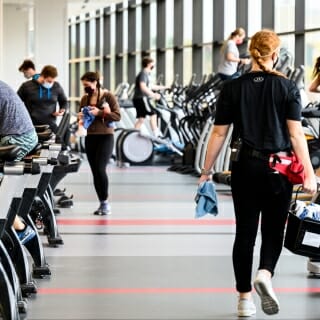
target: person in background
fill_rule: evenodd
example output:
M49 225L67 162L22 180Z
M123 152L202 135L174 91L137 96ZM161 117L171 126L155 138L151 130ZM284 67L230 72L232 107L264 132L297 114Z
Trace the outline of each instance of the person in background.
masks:
M68 107L68 100L62 87L56 80L58 74L57 69L51 65L46 65L41 71L40 76L36 79L32 79L31 81L27 81L22 84L18 90L18 94L27 107L34 125L43 125L48 124L53 132L56 133L58 128L57 121L57 117L62 116Z
M38 137L28 112L24 104L14 90L1 80L0 83L0 146L16 145L20 147L19 151L14 161L19 161L23 159L24 156L34 149L38 142ZM21 218L16 215L13 225L22 244L24 244L30 240L36 235L35 231L29 225L25 224Z
M40 74L36 72L35 65L32 60L26 58L20 66L18 70L23 73L24 77L29 80L30 79L32 79L37 80L40 75Z
M111 213L111 207L108 201L109 193L109 181L106 169L108 163L112 155L114 144L114 122L120 120L120 108L116 98L111 92L101 87L99 73L89 71L82 76L81 80L85 93L82 97L80 102L79 119L80 124L83 124L84 120L83 108L88 108L90 114L94 119L87 129L87 134L85 138L85 149L90 168L92 172L94 185L100 204L94 215L106 215Z
M160 100L161 97L159 93L153 91L169 89L165 86L151 84L150 77L151 72L154 68L155 64L153 58L147 56L142 59L142 69L136 77L135 82L135 89L133 99L133 104L136 110L136 116L135 129L140 129L147 115L150 117L150 125L153 133L156 138L162 135L158 127L157 122L157 114L155 109L151 104L150 100Z
M320 88L319 90L320 82L320 56L319 56L316 61L315 65L314 65L312 74L313 78L313 79L310 85L309 86L309 91L311 92L320 93Z
M279 56L280 48L280 39L276 33L271 30L264 29L256 33L251 39L249 50L252 61L252 70L236 79L225 82L218 99L214 127L207 148L205 161L198 184L211 179L212 169L227 136L229 128L233 123L232 139L231 186L236 222L236 233L233 248L233 264L237 291L239 296L238 305L238 316L247 317L256 314L256 308L252 298L252 273L254 248L260 219L261 243L258 270L253 284L261 300L262 310L269 315L278 313L280 308L278 299L273 291L271 279L274 275L276 266L282 250L286 220L292 196L293 185L289 182L286 176L280 174L269 167L269 160L270 154L293 150L304 166L305 174L303 189L306 193L314 194L317 188L317 184L301 122L301 104L300 93L294 81L289 80L281 73L274 69ZM244 180L250 189L244 188Z
M244 28L238 28L232 32L228 38L224 43L221 49L221 58L220 62L218 66L218 73L220 77L223 81L236 78L240 76L240 74L237 70L239 64L250 64L250 59L245 58L241 59L239 56L239 52L238 45L242 44L246 35Z

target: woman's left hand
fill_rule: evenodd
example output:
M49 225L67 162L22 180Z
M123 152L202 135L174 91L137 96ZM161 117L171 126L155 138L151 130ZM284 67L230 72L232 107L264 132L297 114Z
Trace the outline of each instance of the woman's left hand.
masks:
M206 181L211 180L212 180L212 175L201 175L198 180L198 185Z

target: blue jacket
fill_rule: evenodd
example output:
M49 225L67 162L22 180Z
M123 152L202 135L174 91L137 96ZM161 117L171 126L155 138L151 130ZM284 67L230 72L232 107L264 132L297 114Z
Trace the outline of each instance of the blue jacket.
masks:
M195 212L195 218L199 218L207 214L211 214L215 216L218 214L218 207L216 191L214 183L211 181L205 181L198 186L197 194L195 198L195 200L197 204Z

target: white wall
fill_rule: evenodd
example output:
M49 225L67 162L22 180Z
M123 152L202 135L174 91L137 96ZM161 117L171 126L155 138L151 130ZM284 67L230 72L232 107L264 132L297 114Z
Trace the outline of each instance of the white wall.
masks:
M18 71L18 69L24 59L28 57L28 10L18 8L14 5L3 5L3 34L2 32L3 39L2 62L2 72L0 72L0 78L11 86L16 90L24 80L23 74Z
M30 16L28 8L21 8L21 6L5 4L1 6L3 0L0 0L0 79L6 82L16 90L25 79L18 69L24 59L30 58L35 62L36 70L40 72L44 65L51 64L57 67L58 71L58 76L57 80L63 87L68 96L69 75L68 68L68 26L67 5L65 0L35 0L34 9L33 22L34 32L30 34L29 30L32 25L29 20ZM30 47L34 49L32 53ZM2 15L4 20L1 21Z
M35 41L34 54L36 66L40 70L44 65L51 64L58 68L58 76L57 80L63 87L68 96L68 26L67 5L65 0L35 0L34 23L34 35Z

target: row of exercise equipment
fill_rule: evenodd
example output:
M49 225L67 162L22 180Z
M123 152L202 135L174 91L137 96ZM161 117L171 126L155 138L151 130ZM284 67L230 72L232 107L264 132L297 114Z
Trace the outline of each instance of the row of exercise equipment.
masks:
M200 135L199 128L202 124L202 121L213 111L212 107L217 97L220 78L214 74L202 77L200 84L195 83L196 75L193 75L188 85L184 87L177 82L179 78L177 74L175 79L169 90L159 92L161 97L159 101L152 101L151 104L158 117L158 126L161 132L161 137L155 137L152 132L149 122L145 121L140 131L133 128L136 120L136 112L132 102L133 89L127 84L120 84L115 91L117 97L121 108L121 121L117 123L114 156L119 166L126 164L131 165L144 165L162 161L166 164L181 163L185 162L184 157L191 145L195 146L195 140ZM158 79L157 83L161 84L161 79Z
M69 173L77 172L81 163L80 157L76 154L69 151L68 145L68 137L70 122L70 113L66 112L59 125L58 131L54 136L48 126L36 126L39 142L32 152L21 161L14 161L20 147L13 145L0 148L0 200L1 204L0 227L0 313L3 320L20 320L27 315L28 299L37 293L36 279L48 278L52 273L46 259L41 235L46 235L49 247L58 247L64 243L60 235L56 221L56 215L60 213L59 206L59 200L62 207L72 207L72 199L65 195L64 191L56 188L62 179ZM17 215L27 227L32 229L35 234L33 238L22 244L13 225Z

